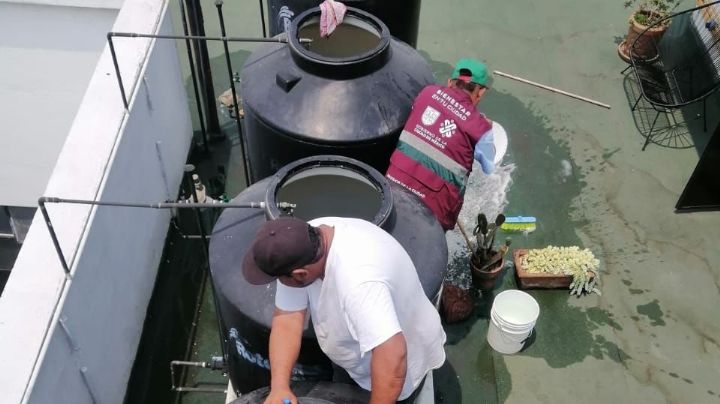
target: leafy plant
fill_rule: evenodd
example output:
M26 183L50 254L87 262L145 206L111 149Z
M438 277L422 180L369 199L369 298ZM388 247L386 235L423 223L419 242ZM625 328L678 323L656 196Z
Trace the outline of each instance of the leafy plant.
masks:
M670 11L677 7L679 0L627 0L624 4L625 8L637 7L633 17L637 23L645 26L649 26L666 17Z
M573 280L569 288L571 295L580 295L584 293L594 293L601 295L600 289L596 287L599 276L599 261L589 249L581 249L577 246L565 247L548 246L542 249L531 249L522 259L522 265L527 271L537 273L544 273L572 275Z

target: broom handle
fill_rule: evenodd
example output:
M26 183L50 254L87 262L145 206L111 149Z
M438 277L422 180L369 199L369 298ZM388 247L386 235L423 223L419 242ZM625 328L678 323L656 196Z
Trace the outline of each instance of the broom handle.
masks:
M552 87L535 82L522 78L498 71L494 71L494 74L504 77L508 78L528 84L557 93L573 98L581 100L604 108L611 109L611 106L591 99L587 98Z

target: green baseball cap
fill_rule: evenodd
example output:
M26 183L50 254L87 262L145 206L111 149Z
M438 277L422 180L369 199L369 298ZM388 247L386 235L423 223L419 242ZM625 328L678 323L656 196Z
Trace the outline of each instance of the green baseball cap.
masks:
M472 59L461 59L456 64L451 79L458 79L475 83L487 87L488 83L489 77L486 65L479 61ZM468 75L466 71L461 74L462 70L467 70L470 74Z

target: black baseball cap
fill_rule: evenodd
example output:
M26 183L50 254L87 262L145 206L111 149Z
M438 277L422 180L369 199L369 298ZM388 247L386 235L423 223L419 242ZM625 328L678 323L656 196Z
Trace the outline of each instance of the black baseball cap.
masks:
M269 283L280 276L290 275L293 270L315 262L320 258L321 252L319 248L319 236L316 229L303 220L292 217L281 217L277 219L267 221L261 226L252 245L245 255L243 262L243 275L248 282L255 285L261 285Z

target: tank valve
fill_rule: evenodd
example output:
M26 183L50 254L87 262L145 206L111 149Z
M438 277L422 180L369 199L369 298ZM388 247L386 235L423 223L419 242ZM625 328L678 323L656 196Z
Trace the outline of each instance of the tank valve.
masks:
M193 195L190 196L193 201L197 195L197 200L193 202L201 203L210 202L215 202L215 200L208 196L207 197L206 188L201 181L197 173L192 175L193 187L196 189Z
M224 358L221 356L212 356L209 363L206 363L206 367L212 370L219 370L224 371L226 367L225 364Z

